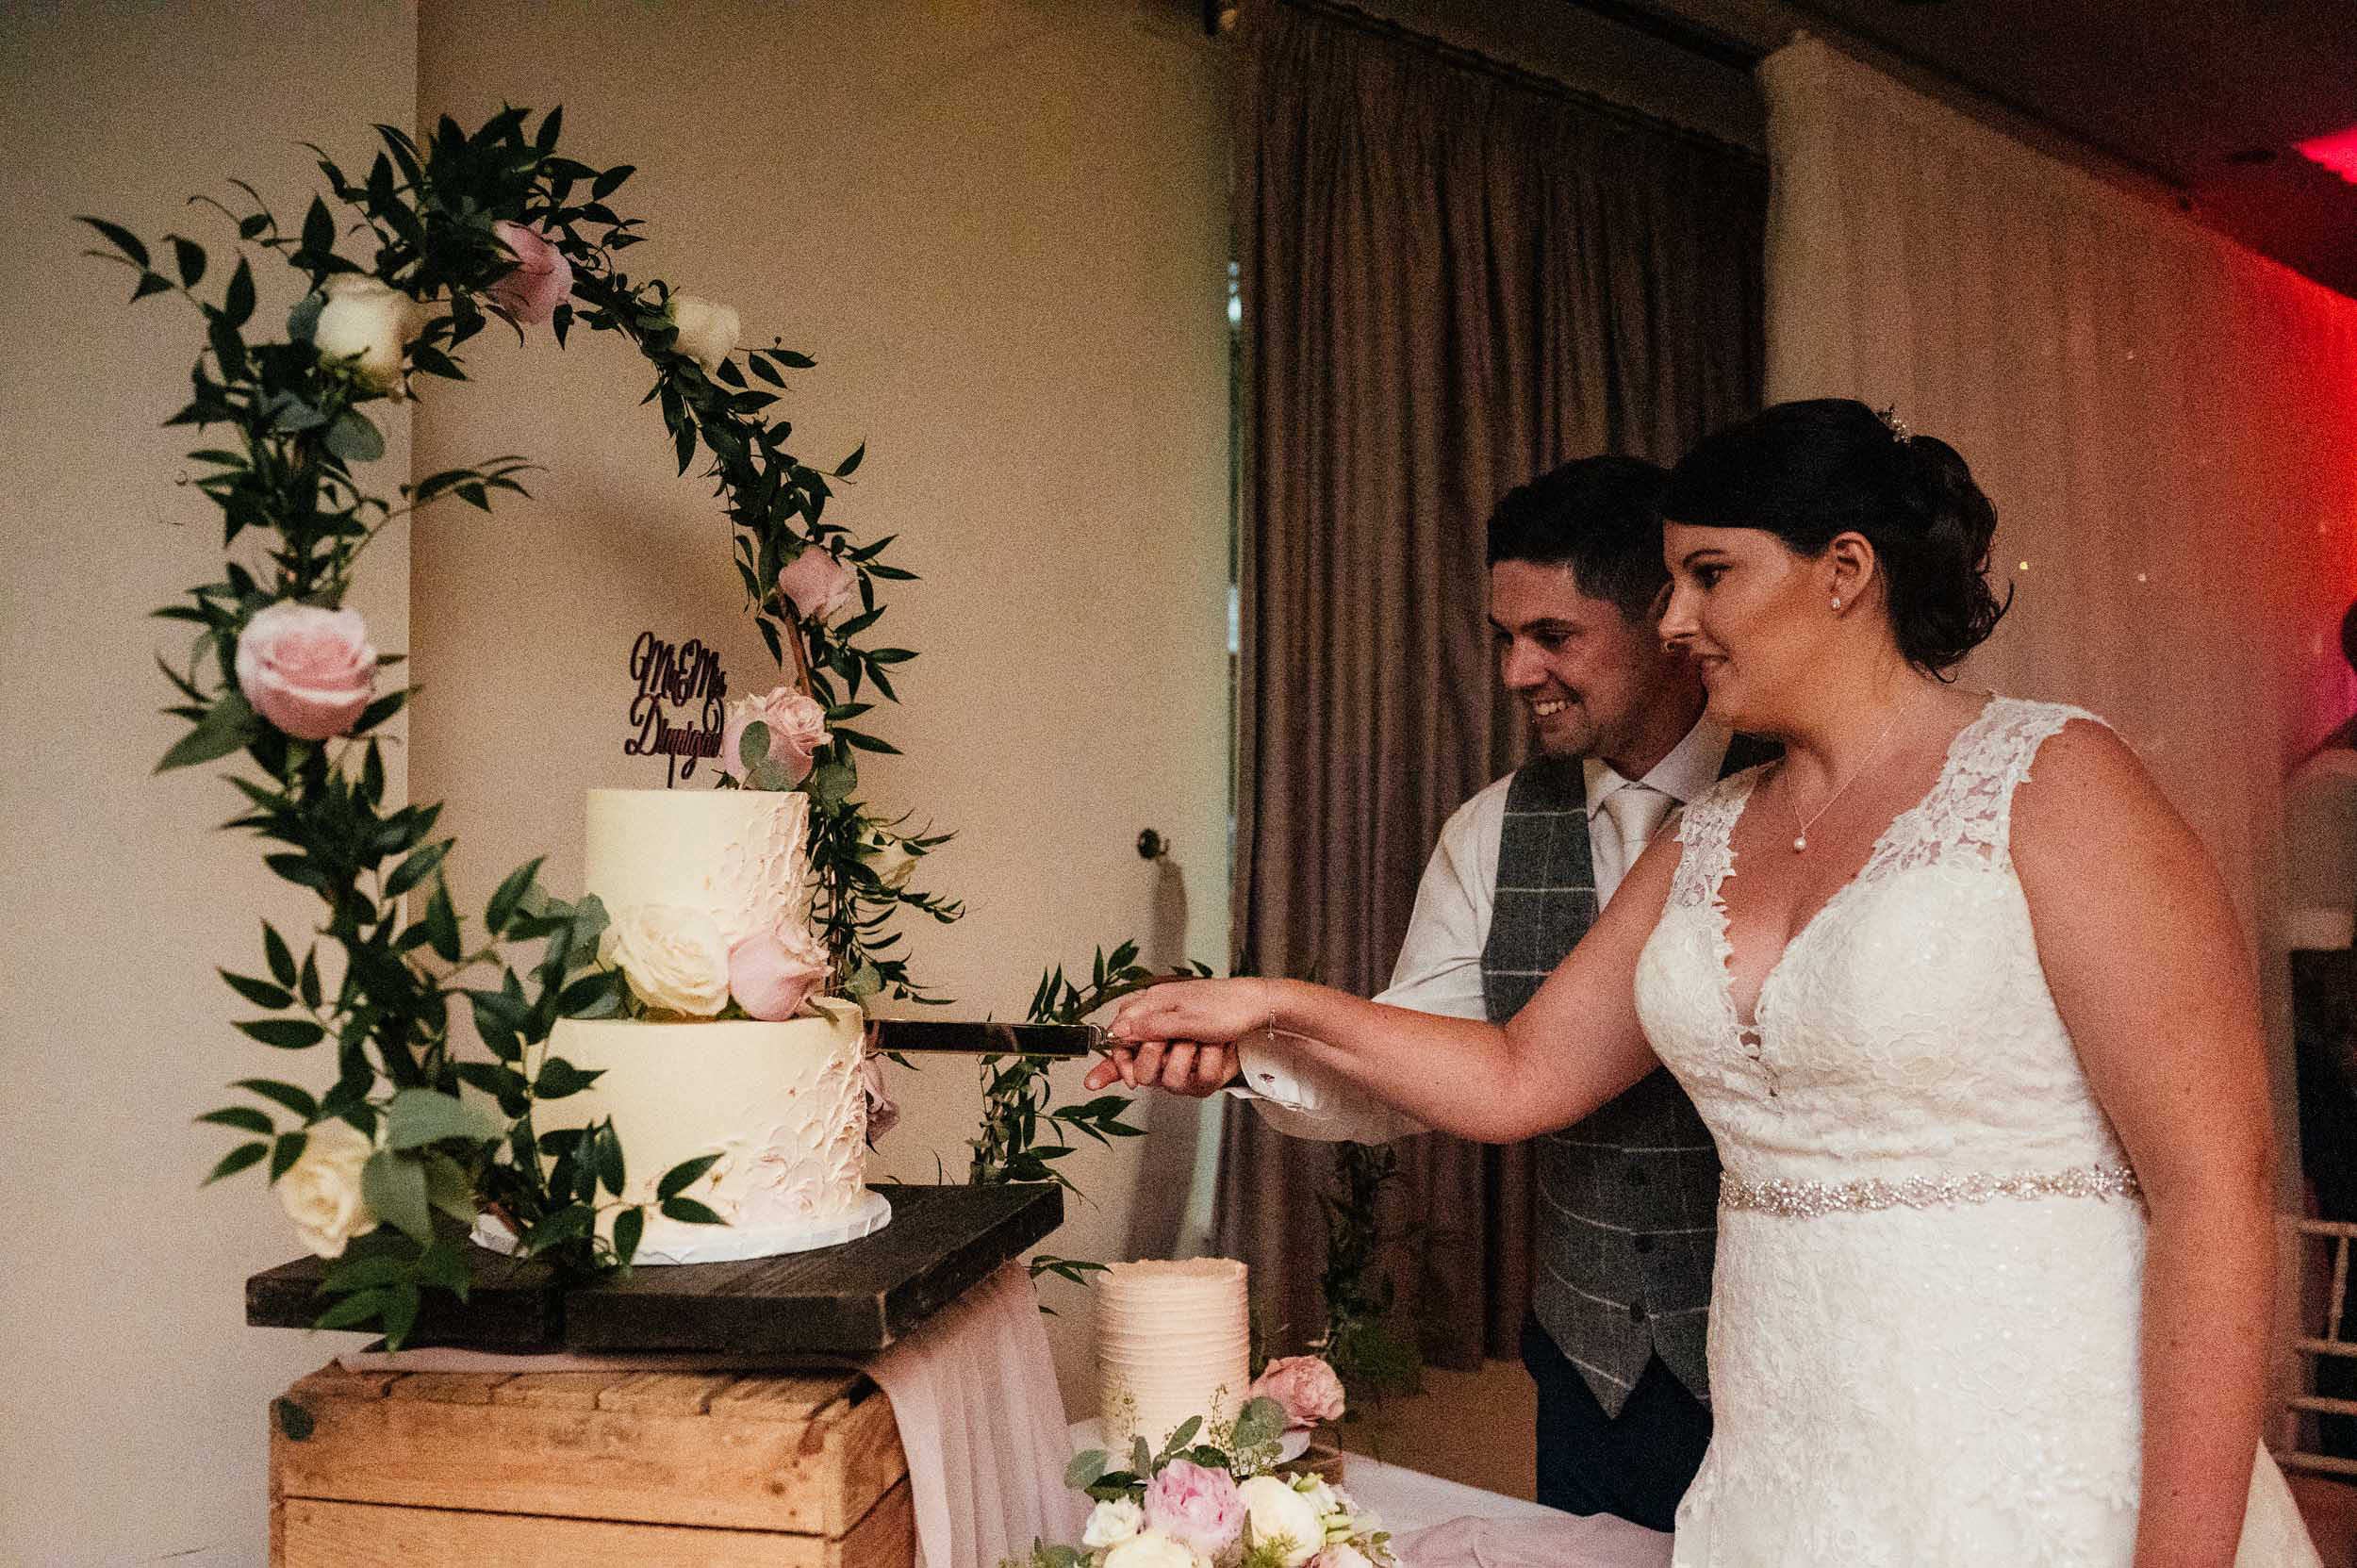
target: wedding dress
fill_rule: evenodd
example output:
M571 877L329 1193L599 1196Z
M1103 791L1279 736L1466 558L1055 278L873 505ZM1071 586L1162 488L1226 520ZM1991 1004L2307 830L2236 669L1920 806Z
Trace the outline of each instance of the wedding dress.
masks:
M2093 1095L2044 981L2026 902L2008 852L2010 805L2039 745L2080 711L1999 698L1958 734L1931 793L1889 826L1861 870L1795 935L1763 982L1752 1026L1739 1019L1732 994L1722 885L1737 869L1729 837L1759 774L1736 774L1686 808L1673 891L1639 963L1636 998L1648 1037L1709 1124L1725 1164L1708 1355L1716 1433L1675 1523L1676 1568L2129 1568L2138 1502L2140 1285L2147 1220L2121 1147ZM2257 1453L2237 1568L2306 1568L2318 1560L2272 1460Z

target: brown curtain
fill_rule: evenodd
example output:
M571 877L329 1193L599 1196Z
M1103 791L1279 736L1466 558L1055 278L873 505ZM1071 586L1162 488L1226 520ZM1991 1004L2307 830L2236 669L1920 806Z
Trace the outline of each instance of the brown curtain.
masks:
M1244 307L1242 649L1234 958L1240 971L1312 978L1365 995L1386 983L1437 829L1455 806L1523 759L1521 725L1495 685L1486 631L1482 524L1494 502L1516 484L1573 457L1609 452L1671 461L1705 431L1757 406L1766 173L1758 159L1335 8L1285 1L1248 8L1237 200ZM1431 1134L1399 1145L1404 1178L1386 1200L1387 1268L1429 1362L1458 1368L1511 1353L1526 1302L1529 1187L1526 1154ZM1284 1339L1297 1345L1324 1321L1317 1282L1334 1148L1284 1138L1229 1101L1217 1213L1221 1250L1247 1261Z

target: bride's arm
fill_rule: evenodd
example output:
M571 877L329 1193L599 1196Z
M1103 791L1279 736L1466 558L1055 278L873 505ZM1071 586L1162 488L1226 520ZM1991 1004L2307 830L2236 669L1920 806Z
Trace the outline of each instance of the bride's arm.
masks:
M2143 1478L2135 1568L2229 1568L2234 1558L2260 1435L2273 1328L2275 1171L2265 1048L2245 939L2208 853L2119 738L2093 724L2073 723L2044 744L2014 806L2013 846L2046 979L2093 1087L2138 1174L2151 1217L2143 1298Z
M1167 1043L1219 1045L1273 1027L1288 1046L1438 1131L1486 1142L1511 1142L1580 1120L1636 1082L1657 1064L1636 1018L1633 982L1638 955L1664 906L1679 848L1665 834L1640 857L1595 924L1518 1015L1505 1027L1386 1006L1307 982L1275 980L1182 982L1158 985L1125 1001L1111 1027L1116 1039L1149 1048Z

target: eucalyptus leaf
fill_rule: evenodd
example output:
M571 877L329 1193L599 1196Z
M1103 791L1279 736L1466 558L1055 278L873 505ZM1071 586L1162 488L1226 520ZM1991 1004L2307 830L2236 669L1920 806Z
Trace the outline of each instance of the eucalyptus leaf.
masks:
M386 446L383 435L370 420L356 409L347 409L329 426L323 438L326 449L348 463L375 461L385 455Z
M481 1143L499 1137L501 1129L480 1111L453 1096L418 1086L400 1090L393 1097L387 1113L387 1142L393 1150L411 1149L451 1138Z
M370 1208L384 1221L422 1245L433 1241L432 1225L423 1164L387 1148L373 1152L362 1169L362 1197Z

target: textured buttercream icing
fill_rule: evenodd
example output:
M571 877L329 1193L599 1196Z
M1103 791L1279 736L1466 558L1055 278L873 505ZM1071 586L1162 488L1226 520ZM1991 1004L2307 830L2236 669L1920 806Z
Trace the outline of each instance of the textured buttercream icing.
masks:
M643 904L696 910L709 915L731 948L753 935L801 928L807 923L812 890L805 857L809 798L796 790L589 790L585 857L585 891L601 899L612 917Z
M1191 1417L1202 1418L1201 1441L1221 1441L1216 1429L1231 1425L1246 1397L1250 1379L1250 1330L1244 1263L1225 1258L1113 1263L1095 1284L1101 1424L1107 1445L1115 1456L1125 1456L1138 1436L1159 1453L1174 1430Z

